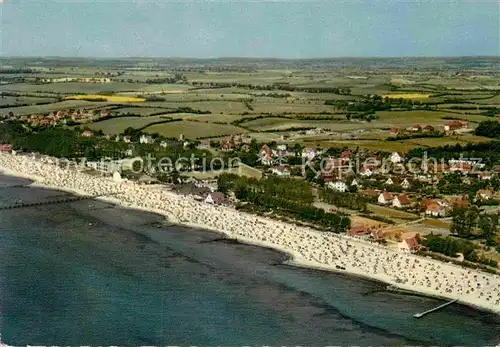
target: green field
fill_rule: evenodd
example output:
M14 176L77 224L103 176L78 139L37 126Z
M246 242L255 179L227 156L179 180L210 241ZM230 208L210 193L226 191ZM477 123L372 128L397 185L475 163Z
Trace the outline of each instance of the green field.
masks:
M38 72L27 74L0 74L0 78L16 82L2 82L0 92L12 92L24 94L18 97L4 96L0 101L0 106L55 101L51 104L0 108L0 116L12 112L16 115L42 114L65 109L108 109L117 114L139 114L145 119L118 118L90 124L91 128L111 133L122 132L127 126L142 127L158 120L154 113L183 120L177 123L151 126L148 130L159 128L167 136L177 136L182 133L191 138L218 136L249 131L258 141L279 141L282 134L290 133L293 141L315 145L361 147L379 150L407 150L416 146L428 146L485 140L471 135L453 137L416 139L386 142L389 127L405 128L414 124L433 125L439 129L451 119L467 119L473 129L479 122L493 119L477 114L485 111L484 107L491 105L499 106L498 73L490 67L498 63L493 60L485 66L482 58L478 66L473 61L466 64L445 58L371 59L342 59L305 61L295 60L271 60L257 61L242 59L209 60L203 62L140 58L112 61L96 61L81 59L81 66L76 66L72 59L67 67L65 58L54 62L6 59L6 64L33 68ZM325 100L367 101L374 95L397 94L429 94L429 98L420 100L436 110L390 111L375 112L378 118L370 122L344 118L348 110L325 104ZM141 96L145 98L158 97L161 101L146 101L133 105L120 102L92 102L81 100L56 101L55 97L79 94L96 94L100 93L131 97ZM74 82L37 84L35 79L73 77L97 77L108 76L112 83L92 83ZM322 128L330 130L330 134L310 135L294 132L292 128ZM181 113L168 113L186 107L211 114ZM344 95L334 94L332 88L350 88L351 95ZM329 88L331 92L299 89L287 90L291 88ZM178 83L162 83L177 74L181 74L183 78L173 79ZM232 123L246 118L251 119L236 126ZM445 100L457 100L443 104L431 104ZM452 109L458 106L471 109ZM24 83L14 79L24 78ZM264 118L250 120L260 116Z
M102 83L65 82L63 83L35 84L24 83L4 85L0 86L0 91L23 92L47 92L65 94L76 94L80 93L87 94L93 94L102 92L136 91L150 86L147 84L125 83L120 82Z
M122 107L124 108L113 109L112 111L117 113L118 114L128 114L126 113L134 114L138 114L142 116L148 116L152 114L159 113L159 112L166 113L168 112L168 110L163 108L145 107Z
M0 99L0 106L13 105L25 105L23 104L33 105L38 103L57 102L57 99L54 98L38 97L18 96L20 97L6 96L2 96Z
M79 108L92 109L98 107L107 105L109 103L103 102L93 102L81 100L65 100L67 101L58 102L51 104L30 106L14 107L0 109L0 115L7 114L11 111L16 115L42 114L60 110L65 110Z
M122 117L109 119L99 122L84 124L91 129L96 130L101 130L107 134L118 134L123 132L126 128L130 127L137 128L141 128L151 123L167 119L169 118L158 116L154 116L150 117Z
M178 137L182 134L186 138L193 139L205 137L214 137L231 134L241 133L246 132L246 130L232 125L208 123L188 121L180 121L176 122L153 125L144 129L145 132L154 133L158 133L163 136L168 137Z

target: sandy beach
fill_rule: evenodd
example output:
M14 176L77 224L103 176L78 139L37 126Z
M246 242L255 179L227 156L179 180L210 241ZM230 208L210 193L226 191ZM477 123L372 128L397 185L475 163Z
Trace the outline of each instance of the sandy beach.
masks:
M187 226L211 230L245 243L271 248L291 255L293 264L306 267L332 271L340 271L384 282L405 289L428 295L458 300L463 303L500 314L500 276L472 270L426 258L391 250L382 246L341 235L322 232L236 211L232 208L211 205L178 195L158 186L141 185L131 182L116 182L109 178L94 176L35 160L31 157L0 154L0 170L7 175L28 178L34 181L33 185L52 189L62 190L81 195L101 196L98 199L125 207L152 212L165 216L170 222Z

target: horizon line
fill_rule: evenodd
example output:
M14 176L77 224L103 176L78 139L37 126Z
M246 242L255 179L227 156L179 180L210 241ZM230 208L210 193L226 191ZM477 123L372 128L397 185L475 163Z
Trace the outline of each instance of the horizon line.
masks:
M135 59L170 59L201 60L234 59L257 60L293 60L297 61L302 60L340 59L393 59L416 58L498 58L500 61L500 55L490 54L479 54L477 55L450 55L434 56L430 55L386 56L340 56L306 57L279 57L265 56L261 57L241 56L228 56L206 57L173 56L112 56L108 57L102 56L68 56L48 55L44 56L32 55L18 55L4 56L0 55L0 59L72 59L114 59L118 60Z

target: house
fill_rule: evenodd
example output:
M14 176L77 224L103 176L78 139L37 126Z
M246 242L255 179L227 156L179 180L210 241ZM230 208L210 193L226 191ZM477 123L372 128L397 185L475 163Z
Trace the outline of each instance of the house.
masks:
M411 131L415 132L419 132L423 129L422 128L420 124L414 124L411 129Z
M404 189L409 189L411 185L407 178L406 178L401 182L400 186Z
M444 126L444 130L447 132L451 132L464 129L467 129L468 125L468 122L466 121L458 120L454 120L449 122Z
M368 189L361 192L362 195L371 198L377 198L379 195L379 191L371 189Z
M360 183L355 179L354 178L351 182L350 186L351 184L351 186L355 186L359 187L360 185Z
M476 196L476 200L490 200L494 198L494 194L492 190L486 189L481 189L477 191Z
M479 179L484 180L491 180L493 176L494 175L490 172L481 172L478 176Z
M349 151L343 151L340 156L341 159L343 163L347 162L351 159L352 153Z
M12 145L8 144L0 144L0 152L9 152L9 154L12 150Z
M276 175L280 177L290 177L290 172L289 168L283 165L281 165L271 169L271 172Z
M241 137L237 138L235 136L231 135L232 136L226 136L222 142L221 140L220 147L221 151L226 152L230 152L235 150L236 146L236 140L241 141ZM183 140L184 139L180 140L183 141Z
M93 136L93 132L90 130L84 130L82 134L83 137L91 137Z
M451 165L449 170L452 172L454 172L458 171L463 173L467 173L473 170L473 166L471 163L467 163L461 162L459 163L455 163Z
M434 200L424 199L421 203L426 215L436 217L444 217L446 214L446 210L444 205L439 203L438 202Z
M271 165L272 161L272 151L269 147L268 145L263 145L261 148L260 152L259 150L260 161L261 159L262 164L267 165Z
M372 231L371 228L364 226L358 226L356 227L352 227L347 231L347 235L354 237L360 237L368 235L370 235Z
M316 156L317 153L315 149L313 148L304 148L302 151L302 158L306 158L309 160L313 160Z
M422 129L426 132L434 132L435 130L435 128L431 125L427 125Z
M222 141L220 147L221 151L225 152L229 152L234 151L235 147L235 145L233 141Z
M399 129L395 127L392 127L390 130L390 136L393 137L397 137L399 133Z
M392 202L392 206L398 208L405 208L410 206L411 204L409 199L407 195L403 194L398 194L400 195L395 196Z
M407 238L402 241L398 243L398 248L400 251L409 252L415 251L419 249L421 247L420 246L416 238L417 237L409 237L411 238Z
M394 180L393 182L392 178L389 177L385 182L384 184L389 185L390 185L394 184Z
M346 192L347 188L347 186L345 182L340 180L333 182L328 182L327 185L328 188L335 190L339 192Z
M131 143L131 138L132 140L131 136L123 136L123 141L126 143Z
M378 203L384 205L391 203L393 199L393 195L391 193L387 192L383 192L379 194L378 199Z
M223 193L219 192L211 192L211 193L207 195L206 199L204 201L207 203L214 204L218 205L226 203L227 200L225 195Z
M140 136L139 141L142 144L150 144L154 143L154 140L152 136L143 134L143 135Z
M469 202L467 200L464 196L460 196L455 198L450 199L450 203L445 207L449 207L450 205L451 204L452 206L457 207L467 208L469 206ZM445 204L445 202L441 202L444 204Z
M368 167L363 165L360 170L359 174L362 176L367 177L369 177L373 175L373 171L372 169Z
M196 148L199 149L210 149L211 147L210 141L206 140L202 140L197 146Z
M276 150L279 152L283 152L287 151L287 147L286 144L280 144L276 146Z
M392 164L400 163L402 160L402 158L401 154L397 152L393 152L390 156L390 158L389 158Z

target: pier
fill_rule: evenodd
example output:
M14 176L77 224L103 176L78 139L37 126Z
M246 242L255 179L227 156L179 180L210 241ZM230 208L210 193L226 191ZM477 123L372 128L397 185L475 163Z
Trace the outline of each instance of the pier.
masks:
M450 301L436 307L432 309L419 313L416 314L412 317L419 318L420 318L428 314L443 308L454 303L458 301L458 299L455 299Z

